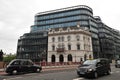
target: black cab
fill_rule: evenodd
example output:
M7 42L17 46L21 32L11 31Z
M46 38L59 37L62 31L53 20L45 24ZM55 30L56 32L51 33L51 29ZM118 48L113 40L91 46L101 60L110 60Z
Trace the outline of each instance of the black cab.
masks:
M77 70L77 74L80 76L91 77L96 78L100 75L106 74L105 73L109 75L111 71L110 65L110 61L107 59L101 58L99 59L87 60L84 62L82 62L84 63L80 65Z
M7 66L5 72L6 70L6 73L12 74L16 74L22 72L40 72L42 69L42 67L38 65L35 65L31 60L27 59L15 59L11 61Z

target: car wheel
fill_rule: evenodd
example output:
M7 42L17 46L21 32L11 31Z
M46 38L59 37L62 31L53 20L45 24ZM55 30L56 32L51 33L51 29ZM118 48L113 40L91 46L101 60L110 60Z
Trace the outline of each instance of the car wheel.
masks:
M17 74L19 72L17 70L13 70L12 73L13 74Z
M111 71L109 69L107 72L107 75L110 75Z
M42 71L38 68L37 67L36 72L39 72Z
M94 78L98 78L98 73L96 72L94 72Z

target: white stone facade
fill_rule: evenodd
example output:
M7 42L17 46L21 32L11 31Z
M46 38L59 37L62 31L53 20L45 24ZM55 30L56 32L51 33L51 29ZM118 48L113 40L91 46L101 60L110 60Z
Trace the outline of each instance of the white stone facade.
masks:
M48 54L47 58L48 62L70 62L68 61L75 62L80 62L82 58L82 60L93 58L92 43L91 37L91 33L89 31L81 29L82 28L75 27L77 28L70 27L68 28L58 28L49 30L48 35ZM86 55L86 59L85 57Z

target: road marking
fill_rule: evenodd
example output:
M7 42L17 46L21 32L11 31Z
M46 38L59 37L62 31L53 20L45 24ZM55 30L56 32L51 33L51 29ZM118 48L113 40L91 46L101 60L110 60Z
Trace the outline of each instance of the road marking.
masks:
M26 74L23 75L30 75L39 74L37 73L30 73Z
M13 77L15 78L3 79L4 80L13 80L21 78L24 78L22 77Z
M116 73L119 73L120 71L116 71Z
M114 72L111 72L112 75Z
M85 78L75 78L77 79L72 79L75 80L81 80Z

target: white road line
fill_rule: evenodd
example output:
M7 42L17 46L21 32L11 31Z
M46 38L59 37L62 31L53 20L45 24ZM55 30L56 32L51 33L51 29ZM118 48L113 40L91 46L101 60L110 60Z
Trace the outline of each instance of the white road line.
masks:
M77 79L72 79L75 80L82 80L84 78L75 78Z
M111 72L112 75L114 72Z
M116 73L119 73L120 71L116 71Z
M24 78L22 77L13 77L15 78L3 79L4 80L13 80L21 78Z

